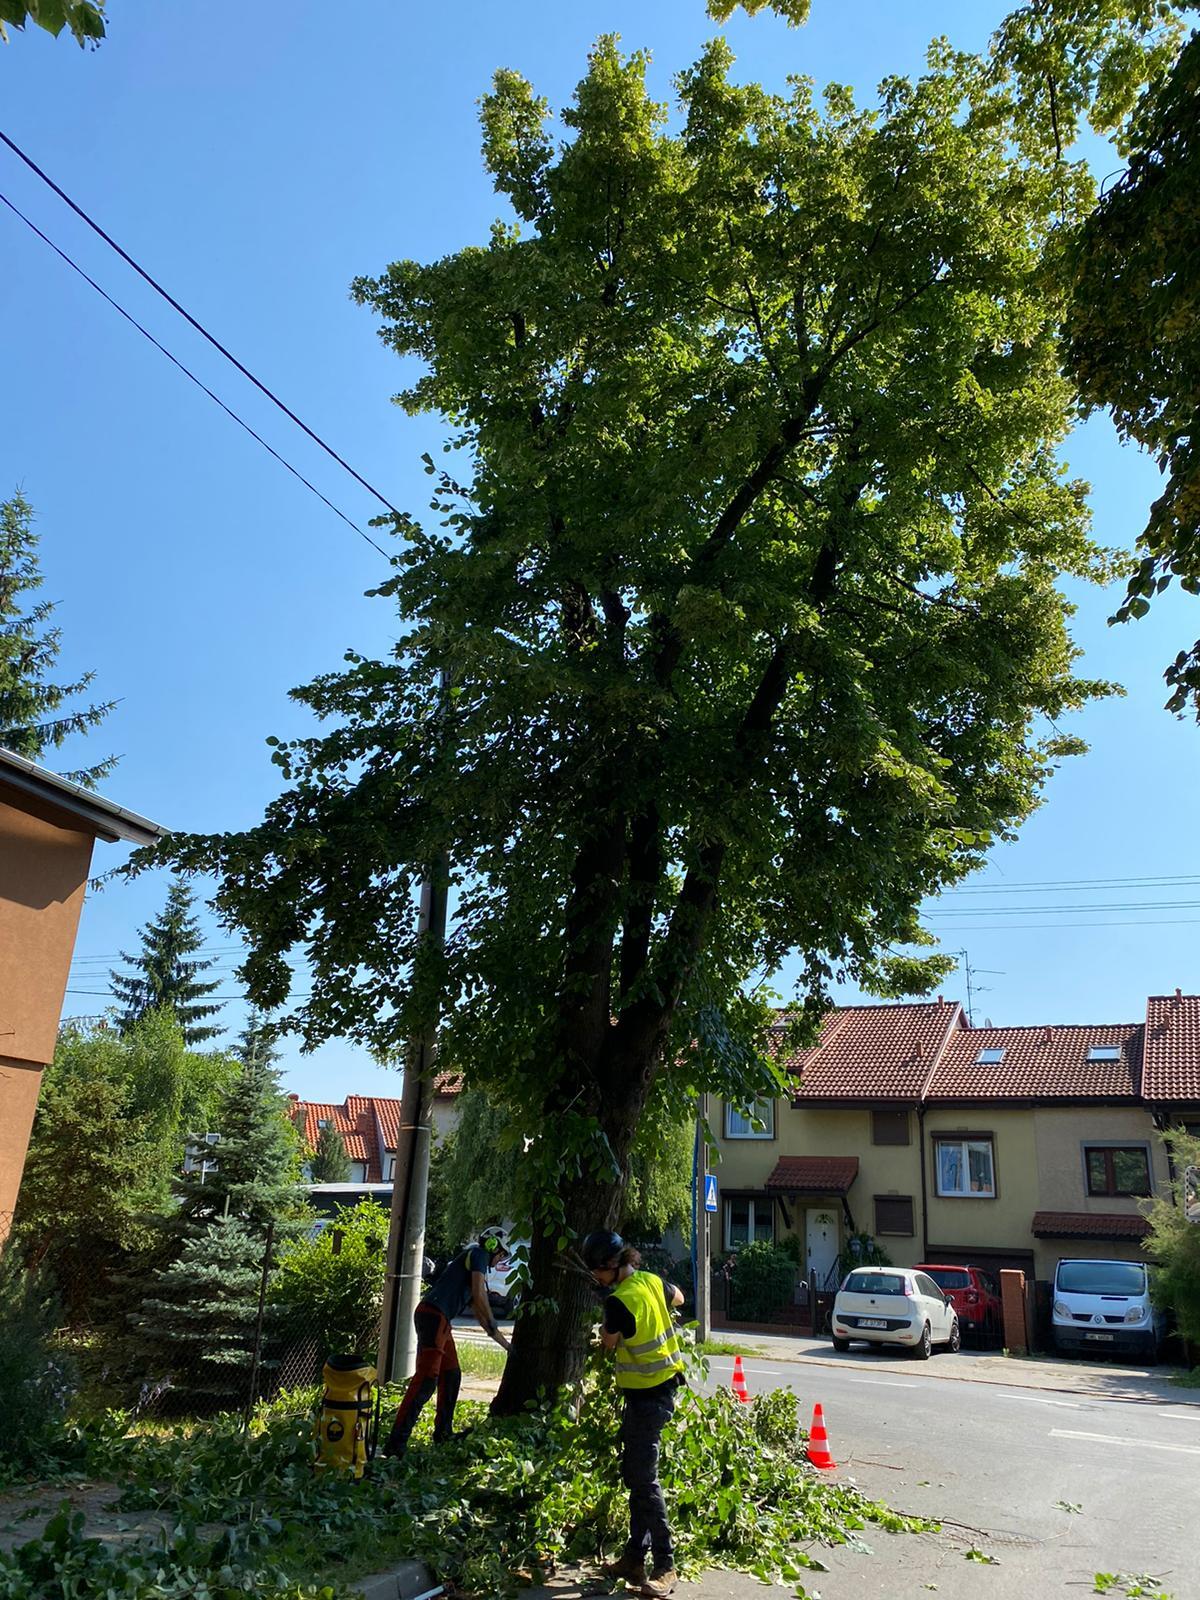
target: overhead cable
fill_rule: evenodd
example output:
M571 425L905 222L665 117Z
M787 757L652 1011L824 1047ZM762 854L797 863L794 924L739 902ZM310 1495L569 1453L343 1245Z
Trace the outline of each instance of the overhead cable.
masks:
M0 200L115 310L144 336L148 341L327 507L386 560L391 559L386 551L272 446L243 418L233 410L104 289L5 195L0 191Z
M56 183L45 171L4 132L0 130L0 140L32 171L196 331L313 441L393 514L402 515L394 505L311 428L194 317L102 227Z

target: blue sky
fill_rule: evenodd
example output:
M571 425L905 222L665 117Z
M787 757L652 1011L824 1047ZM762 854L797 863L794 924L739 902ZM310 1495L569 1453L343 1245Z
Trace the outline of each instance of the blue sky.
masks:
M579 78L588 46L604 30L654 51L651 79L660 96L713 32L700 1L462 0L436 7L364 2L346 13L312 3L110 0L110 38L94 53L31 30L0 49L0 125L254 370L401 507L421 512L428 495L418 456L439 440L434 420L408 420L390 401L403 372L346 292L351 278L402 257L432 258L482 239L499 206L479 161L475 103L498 65L519 67L558 106ZM108 794L176 829L225 829L254 822L277 787L264 740L305 726L286 691L356 650L384 651L393 633L390 606L362 596L384 573L382 560L251 441L1 207L5 291L0 495L19 485L37 508L47 595L59 602L66 672L95 668L98 692L122 703L88 748L122 755ZM1187 884L1099 887L1099 879L1200 878L1195 821L1200 731L1163 713L1162 665L1200 629L1200 605L1169 594L1144 624L1108 629L1114 595L1083 591L1075 627L1088 671L1124 682L1128 698L1093 707L1075 723L1093 751L1064 769L1018 842L999 849L983 884L1010 892L946 897L933 924L983 970L977 1016L1001 1022L1135 1019L1148 992L1200 987L1200 897ZM896 5L876 0L816 0L810 26L790 31L774 18L738 19L727 29L743 74L777 87L790 71L870 89L885 72L918 70L928 37L946 31L962 46L980 46L1002 5ZM170 312L6 151L0 150L0 189L361 525L378 508ZM1091 480L1098 536L1127 544L1142 526L1158 474L1094 420L1068 446L1072 470ZM102 1010L108 961L163 902L165 883L146 879L93 896L84 912L67 1014ZM397 1077L336 1042L307 1058L287 1047L287 1085L312 1098L397 1090ZM225 994L234 994L232 940L206 920ZM97 866L115 864L117 851L99 846ZM1022 888L1093 879L1087 888ZM1158 909L1062 911L1076 905Z

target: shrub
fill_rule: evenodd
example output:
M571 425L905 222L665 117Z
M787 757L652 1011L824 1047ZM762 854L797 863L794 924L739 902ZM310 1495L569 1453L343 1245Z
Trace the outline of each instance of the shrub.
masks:
M1180 1334L1192 1346L1200 1344L1200 1224L1187 1222L1183 1189L1189 1169L1200 1169L1200 1140L1178 1131L1167 1131L1162 1135L1171 1153L1177 1177L1172 1183L1170 1197L1156 1198L1149 1211L1150 1233L1145 1243L1145 1250L1160 1266L1152 1278L1152 1296L1157 1305L1173 1314Z
M731 1314L738 1320L765 1322L777 1311L791 1303L796 1277L796 1266L787 1252L766 1241L754 1241L741 1247L734 1257L731 1279Z
M58 1435L74 1386L72 1364L55 1342L58 1308L46 1275L23 1269L13 1249L0 1258L0 1417L0 1473L34 1467Z
M384 1281L388 1212L377 1201L365 1200L352 1208L341 1208L327 1227L312 1237L296 1241L283 1255L269 1291L285 1334L317 1340L321 1354L369 1354L376 1344Z

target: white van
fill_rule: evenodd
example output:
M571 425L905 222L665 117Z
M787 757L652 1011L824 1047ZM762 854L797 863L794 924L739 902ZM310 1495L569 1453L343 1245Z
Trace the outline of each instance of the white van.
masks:
M1151 1362L1157 1360L1165 1319L1151 1306L1147 1266L1137 1261L1096 1259L1063 1259L1058 1262L1055 1273L1052 1318L1055 1348L1065 1353L1100 1353L1109 1349L1115 1354L1134 1355Z

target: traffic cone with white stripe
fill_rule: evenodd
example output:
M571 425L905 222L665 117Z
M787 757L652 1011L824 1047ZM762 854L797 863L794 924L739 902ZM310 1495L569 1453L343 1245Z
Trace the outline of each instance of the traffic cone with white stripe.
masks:
M732 1388L735 1398L742 1402L748 1402L752 1399L747 1388L741 1355L735 1356L732 1380Z
M814 1407L813 1419L810 1431L810 1437L806 1453L808 1462L821 1470L830 1470L836 1468L836 1463L830 1452L821 1403L817 1403Z

